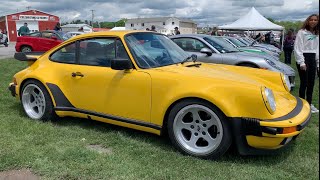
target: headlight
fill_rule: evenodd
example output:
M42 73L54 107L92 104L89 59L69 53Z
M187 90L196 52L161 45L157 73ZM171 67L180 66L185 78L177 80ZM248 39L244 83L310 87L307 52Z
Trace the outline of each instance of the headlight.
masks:
M281 75L281 78L284 86L287 91L290 92L291 90L291 84L288 76L283 74L284 73L279 74Z
M274 92L270 89L265 87L262 87L262 94L264 102L270 114L274 114L274 113L276 110L276 104L275 99L273 93Z

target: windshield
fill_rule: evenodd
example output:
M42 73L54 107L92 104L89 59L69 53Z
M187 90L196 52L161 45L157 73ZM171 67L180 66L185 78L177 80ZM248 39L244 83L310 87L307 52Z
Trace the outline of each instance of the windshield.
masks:
M64 37L65 32L60 31L56 31L55 30L56 34L58 34L59 37L60 35L60 39L65 40L66 40Z
M204 37L205 42L206 41L221 53L240 52L239 51L239 50L235 48L224 40L216 37L210 36L206 36L208 37Z
M245 44L238 40L234 38L228 38L228 40L229 40L233 43L239 47L246 47L246 44Z
M126 43L127 43L132 54L136 62L139 67L145 69L152 68L174 64L181 62L188 57L188 54L184 51L170 39L164 35L152 33L135 33L129 35L125 37Z
M241 38L238 38L236 39L243 43L247 45L248 46L252 45L251 44Z

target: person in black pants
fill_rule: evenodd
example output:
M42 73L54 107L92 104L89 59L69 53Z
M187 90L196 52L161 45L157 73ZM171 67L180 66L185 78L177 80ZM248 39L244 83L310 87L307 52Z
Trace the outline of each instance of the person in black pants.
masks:
M291 30L290 29L285 37L284 42L284 46L283 50L284 50L285 63L287 64L291 64L291 57L293 50L295 38L293 35L293 31Z
M318 23L319 17L317 14L312 14L307 18L302 27L298 32L294 44L294 52L296 59L296 63L299 74L300 80L299 97L307 100L310 105L311 111L312 113L316 113L320 111L312 104L312 98L315 79L316 71L319 71L319 27Z

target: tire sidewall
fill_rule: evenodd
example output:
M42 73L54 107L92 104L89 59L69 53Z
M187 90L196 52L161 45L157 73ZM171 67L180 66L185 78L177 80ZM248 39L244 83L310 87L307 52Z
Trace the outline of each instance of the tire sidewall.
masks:
M227 151L231 144L232 140L231 129L227 122L226 121L227 119L225 115L216 107L208 102L196 99L187 99L189 100L184 100L176 104L171 110L168 117L167 128L169 137L174 146L181 152L186 155L190 155L205 159L216 159L220 157ZM204 106L208 108L214 112L218 117L222 125L223 131L223 136L221 141L217 148L211 152L207 154L198 154L192 153L184 148L179 142L176 137L173 130L174 120L179 111L183 108L189 105L195 105L195 104Z
M20 95L20 99L21 103L22 103L22 94L25 89L28 85L32 84L38 87L42 92L44 96L45 100L45 110L42 116L38 119L35 120L40 120L44 121L53 120L55 116L53 105L50 95L44 85L38 81L34 80L28 80L23 86L21 89ZM31 118L27 113L23 105L23 103L22 105L24 110L24 111L29 118Z

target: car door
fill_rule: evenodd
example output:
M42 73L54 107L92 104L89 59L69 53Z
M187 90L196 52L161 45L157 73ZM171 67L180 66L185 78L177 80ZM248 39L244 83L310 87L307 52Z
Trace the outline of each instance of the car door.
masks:
M193 38L189 38L183 37L185 38L176 38L172 40L178 45L185 51L190 55L194 54L197 55L197 60L202 62L213 63L222 63L222 59L221 55L217 53L209 46L204 42L201 41L201 40ZM207 48L211 50L212 52L212 54L210 55L203 53L200 52L202 48Z
M78 41L77 47L79 54L77 64L72 65L67 68L63 68L63 72L58 72L62 82L64 82L61 88L72 105L80 112L89 112L93 115L101 116L106 118L115 117L120 120L127 119L134 121L150 121L151 95L151 79L149 74L132 69L133 70L114 70L110 68L111 59L115 59L119 54L114 52L120 52L121 47L124 53L120 54L128 58L128 56L120 40L115 38L94 38ZM59 56L53 56L54 59Z

